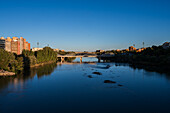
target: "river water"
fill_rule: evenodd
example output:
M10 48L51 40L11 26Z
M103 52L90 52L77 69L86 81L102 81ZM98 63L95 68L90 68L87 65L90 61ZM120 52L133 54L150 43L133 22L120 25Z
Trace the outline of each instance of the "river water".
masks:
M141 69L133 68L127 64L103 63L85 63L80 64L76 63L64 64L50 64L43 66L26 70L23 74L11 77L0 77L0 113L42 113L109 113L118 112L141 113L145 112L150 113L155 113L170 112L169 105L170 107L170 75L163 73L151 72ZM105 80L110 80L115 83L104 83ZM93 74L93 72L100 72L102 75ZM78 59L74 60L78 62ZM91 58L90 61L93 61ZM97 61L95 58L94 61Z

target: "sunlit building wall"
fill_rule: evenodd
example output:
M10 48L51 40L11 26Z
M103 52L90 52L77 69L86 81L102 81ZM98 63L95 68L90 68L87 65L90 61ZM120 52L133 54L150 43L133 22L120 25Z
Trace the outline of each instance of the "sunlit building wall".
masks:
M3 37L1 37L0 40L0 48L7 50L6 51L15 53L19 55L20 54L22 54L22 52L25 48L25 50L30 50L30 43L26 42L26 39L22 38L24 37L17 38L19 37L11 37L13 38L7 37L7 39L6 39Z
M20 40L20 53L21 55L24 48L24 41L23 37L20 37L19 42Z
M18 55L21 54L20 51L20 41L15 37L13 37L11 43L11 52L18 54Z

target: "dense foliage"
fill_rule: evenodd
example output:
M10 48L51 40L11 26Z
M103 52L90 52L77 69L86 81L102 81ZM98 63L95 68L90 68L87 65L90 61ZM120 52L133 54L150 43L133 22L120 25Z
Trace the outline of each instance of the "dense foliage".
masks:
M33 51L23 50L22 55L24 59L24 66L27 67L32 66L36 64L37 64L37 60L35 56Z
M0 49L0 69L2 69L8 71L17 72L23 70L24 67L28 67L32 66L36 64L48 62L50 61L55 62L57 61L57 52L53 51L54 50L49 47L44 47L46 48L42 48L44 49L36 52L25 50L24 49L21 55L17 55L14 53L8 52L3 49Z
M138 63L138 62L140 63L144 62L142 63L147 63L151 65L156 65L165 66L169 66L170 64L170 48L166 49L163 49L162 46L157 46L159 47L155 46L154 46L147 48L143 51L139 53L135 53L131 58L131 63L132 61Z
M152 65L155 66L168 66L169 68L170 62L170 48L166 49L165 49L161 46L151 46L153 47L149 47L144 50L140 52L133 51L129 52L130 51L124 52L122 52L115 54L114 58L109 58L105 60L108 60L116 62L126 62L134 64Z
M17 72L22 70L23 68L23 58L12 53L6 51L2 49L0 49L0 69L6 70L9 71Z
M45 47L45 48L42 49L44 50L40 50L36 52L35 51L35 56L37 60L38 63L41 63L51 61L57 61L57 52L53 51L54 50L49 47Z
M68 52L59 50L58 54L63 55L70 54L75 55L75 52L71 51Z

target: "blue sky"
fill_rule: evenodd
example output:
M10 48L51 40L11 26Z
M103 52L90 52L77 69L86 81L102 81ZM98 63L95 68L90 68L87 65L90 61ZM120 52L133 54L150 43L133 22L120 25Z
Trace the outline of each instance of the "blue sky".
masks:
M135 44L137 48L142 47L142 42L145 42L145 46L159 45L166 41L170 41L170 0L0 0L0 36L6 37L21 36L27 39L31 43L31 47L36 47L36 43L39 42L41 47L47 46L49 44L52 48L56 48L68 50L84 51L92 51L98 49L120 49L127 48L132 45Z

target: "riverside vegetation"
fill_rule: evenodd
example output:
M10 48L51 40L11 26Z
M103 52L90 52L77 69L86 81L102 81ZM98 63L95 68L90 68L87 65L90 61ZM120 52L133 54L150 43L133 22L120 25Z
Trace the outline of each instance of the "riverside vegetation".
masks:
M113 52L115 54L114 57L110 58L103 58L101 59L106 60L111 62L115 62L128 63L134 65L138 65L152 67L152 68L155 67L162 67L168 69L170 69L170 48L165 49L161 46L151 46L153 47L148 47L143 50L144 51L138 52L134 50L135 51L118 51L120 52L114 51L107 51L109 54L109 52Z
M8 52L2 49L0 49L0 70L3 70L17 73L22 71L25 68L27 68L41 65L45 63L48 63L57 62L57 60L62 60L60 59L61 58L57 59L57 53L62 55L71 54L76 54L73 52L65 52L61 51L57 52L53 51L54 50L49 47L44 47L43 50L36 51L36 52L25 50L24 49L21 55L17 55L14 53ZM101 53L99 54L112 53L116 54L114 55L115 56L110 58L108 57L102 58L102 60L105 60L111 62L116 62L129 63L133 65L134 66L138 66L138 65L142 66L146 68L163 67L167 70L168 69L170 69L170 48L165 49L161 46L154 46L146 48L144 50L140 52L135 51L123 51L125 50L120 51L116 51L112 50L113 51L106 51L105 53ZM72 58L67 58L64 60L69 62L75 59L74 57Z
M61 55L72 54L76 54L73 52L68 52L58 51L60 52L53 51L53 49L49 47L44 47L43 50L35 51L36 52L25 50L23 50L21 55L18 55L14 53L8 52L3 49L0 49L0 70L5 71L13 72L18 73L22 71L24 69L31 67L33 67L49 63L53 63L61 60L60 57L58 60L57 55L58 54L63 54ZM69 62L75 59L75 57L71 58L67 58L64 60Z
M36 65L39 64L50 62L56 62L57 60L57 52L53 51L54 50L49 47L44 47L43 50L38 51L34 52L33 51L23 50L22 54L21 55L17 55L14 53L8 52L2 49L0 49L0 69L3 70L17 73L22 71L25 68L31 67Z

